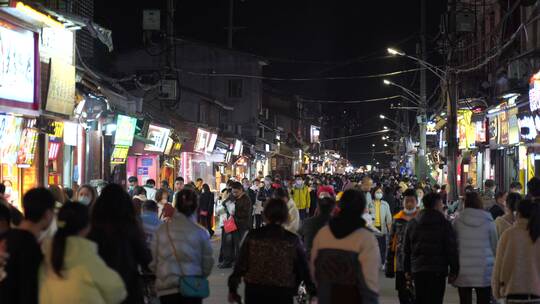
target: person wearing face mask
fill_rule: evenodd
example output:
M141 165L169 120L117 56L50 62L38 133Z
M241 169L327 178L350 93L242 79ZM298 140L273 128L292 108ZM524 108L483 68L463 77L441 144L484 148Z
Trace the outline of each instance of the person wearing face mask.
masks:
M264 203L265 202L272 197L274 192L274 188L272 186L272 177L267 175L264 179L264 184L262 188L260 189L258 194L257 199L258 200Z
M424 208L409 222L406 230L403 250L404 258L404 269L406 277L413 279L416 293L416 304L442 304L448 279L448 283L453 284L459 272L459 262L458 247L455 233L450 222L446 218L444 214L444 207L440 195L436 193L430 193L423 198Z
M42 188L35 188L27 192L23 198L24 219L18 227L10 230L2 236L2 241L5 242L5 248L9 257L4 268L7 275L0 285L0 303L38 303L38 271L43 258L42 252L38 241L41 234L50 226L55 215L54 211L55 199L49 190Z
M310 195L310 191L309 187L305 185L303 180L301 176L296 176L294 185L291 191L293 199L299 212L300 220L304 221L307 217L310 206L311 200Z
M378 186L374 191L374 198L371 204L368 205L368 208L373 220L374 227L382 233L377 236L381 257L381 261L385 261L386 247L386 238L390 230L392 223L392 215L389 204L386 201L382 200L383 196L383 190Z
M412 304L414 299L410 288L411 283L405 276L403 261L403 250L406 229L407 225L417 214L417 199L415 191L410 188L403 193L403 209L393 217L393 223L390 231L389 244L386 257L385 275L389 278L395 278L395 287L398 293L400 304Z
M132 176L128 178L128 185L129 183L128 190L128 194L130 195L131 199L134 195L133 193L135 188L138 186L138 178L134 176Z
M92 207L95 202L97 198L97 193L95 189L92 186L88 185L83 185L78 189L76 197L76 201L90 208Z

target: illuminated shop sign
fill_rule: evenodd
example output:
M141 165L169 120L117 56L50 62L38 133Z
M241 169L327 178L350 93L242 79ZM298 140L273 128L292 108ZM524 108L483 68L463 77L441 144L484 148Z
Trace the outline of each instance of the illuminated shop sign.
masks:
M318 143L320 140L320 127L312 125L311 124L310 131L310 137L311 143ZM278 139L279 141L279 138Z
M0 115L0 138L2 139L2 143L0 146L0 162L3 164L10 164L12 165L16 163L19 149L19 144L21 140L23 121L23 117L17 117L9 115Z
M539 109L540 109L540 72L538 72L538 73L532 76L530 80L529 93L529 100L530 108L531 112L533 112Z
M194 152L203 153L206 151L207 144L211 133L203 129L199 128L197 131L197 134L194 147Z
M137 119L135 118L123 115L118 115L116 125L116 129L114 141L114 145L125 146L131 146L133 142L137 121Z
M36 55L37 34L27 30L17 27L5 22L0 21L0 99L3 104L17 107L37 109L37 88Z
M123 164L125 163L128 156L129 146L115 146L115 147L111 156L111 164Z
M17 154L17 165L20 167L29 167L32 165L35 158L35 152L37 143L38 133L35 129L25 128L22 133L21 137L20 146L19 150Z
M171 131L170 129L150 124L148 130L148 134L147 139L152 140L155 144L145 144L145 151L160 152L160 153L164 152Z
M242 141L240 140L235 140L234 146L233 150L232 155L237 156L241 154L242 152Z

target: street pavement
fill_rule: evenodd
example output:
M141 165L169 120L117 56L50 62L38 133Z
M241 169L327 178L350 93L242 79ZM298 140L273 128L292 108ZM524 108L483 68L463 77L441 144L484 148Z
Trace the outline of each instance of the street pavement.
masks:
M211 293L210 297L203 302L206 304L223 304L227 303L228 288L227 287L227 279L232 271L231 269L226 269L224 270L217 268L217 263L220 245L220 241L217 237L212 240L216 264L214 267L212 274L209 279L210 283ZM399 303L397 296L397 293L394 289L394 280L385 278L383 273L381 271L380 287L381 285L380 300L380 304L394 304ZM445 296L444 304L459 304L457 289L451 286L448 286ZM243 295L243 289L240 294Z

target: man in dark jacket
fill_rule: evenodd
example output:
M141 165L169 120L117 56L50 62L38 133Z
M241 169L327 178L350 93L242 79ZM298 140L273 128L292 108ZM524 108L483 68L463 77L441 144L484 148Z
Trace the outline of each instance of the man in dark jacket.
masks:
M249 197L245 192L242 184L238 182L234 182L231 187L231 193L234 199L235 203L235 208L234 219L241 239L250 227L252 211L252 203Z
M459 262L456 238L455 234L449 221L447 221L443 213L443 204L440 195L436 193L431 193L423 197L423 201L425 209L419 212L417 216L409 222L405 233L404 250L404 270L408 278L412 277L416 290L416 304L443 304L447 276L450 283L455 280L459 271Z
M408 223L417 215L417 202L416 191L409 189L404 192L403 206L403 210L396 214L394 218L390 234L389 244L387 252L385 274L389 278L395 278L395 287L398 293L400 304L413 304L413 295L410 288L412 282L409 281L405 276L403 258L403 249L405 237L405 233Z
M330 197L326 197L319 200L318 207L318 215L312 217L305 220L299 232L299 233L303 238L304 243L308 257L310 256L313 241L315 237L319 230L327 224L330 219L336 204L334 199Z

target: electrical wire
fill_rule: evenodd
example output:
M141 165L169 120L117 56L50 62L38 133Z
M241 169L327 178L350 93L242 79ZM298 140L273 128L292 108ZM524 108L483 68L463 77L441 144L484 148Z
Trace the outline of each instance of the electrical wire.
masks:
M395 95L387 97L370 99L358 100L341 100L343 101L335 100L323 100L311 99L307 99L300 97L300 101L302 102L309 103L316 103L347 104L369 103L379 101L393 100L391 99L403 98L403 96L401 95Z
M530 16L528 20L522 23L518 28L505 43L496 50L493 54L486 58L479 64L473 67L469 68L452 68L451 70L457 74L470 72L475 71L485 66L492 60L499 56L505 49L511 45L518 36L521 30L526 29L526 26L539 19L540 15ZM535 11L539 5L539 1L536 1L534 7L531 11ZM477 58L462 66L465 66L480 59L483 55Z
M347 76L321 77L317 78L286 78L266 76L251 75L230 73L205 73L189 71L185 71L181 69L175 69L179 72L188 75L200 77L222 77L237 78L252 79L274 81L316 81L339 80L354 80L363 79L380 78L394 76L417 71L418 71L424 68L416 68L412 69L398 71L386 73L369 75Z
M388 130L383 130L379 131L371 132L360 134L353 135L341 137L333 138L328 139L320 140L321 144L323 142L333 141L351 138L358 137L364 137L379 136L380 134L384 134L389 132L390 130L386 129Z

